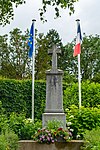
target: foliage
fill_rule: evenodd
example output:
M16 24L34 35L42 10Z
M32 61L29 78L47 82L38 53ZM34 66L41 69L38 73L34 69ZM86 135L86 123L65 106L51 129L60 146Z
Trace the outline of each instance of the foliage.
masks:
M14 14L13 5L14 3L17 8L18 6L19 5L25 3L25 0L9 0L5 1L1 0L0 3L0 25L5 25L9 23L10 23L10 19L13 19L14 18Z
M54 7L55 11L55 16L58 17L60 16L59 11L59 7L64 9L68 8L70 10L69 14L72 15L70 14L74 13L75 9L74 11L74 3L78 1L79 0L66 0L68 1L64 0L42 0L42 8L38 9L40 10L40 17L41 21L47 21L44 18L44 14L45 14L47 10L47 6L51 6ZM0 3L0 13L1 11L0 20L0 25L5 25L11 22L9 21L12 19L14 19L14 14L13 5L15 4L16 7L19 7L17 6L26 2L26 0L9 0L5 1L1 0Z
M28 49L29 49L26 40L27 42L28 34L26 31L23 35L22 32L20 29L17 28L15 29L14 30L10 32L10 38L8 42L8 35L0 36L0 53L1 51L0 56L1 61L0 64L0 74L1 76L13 79L15 79L30 78L31 76L31 69L32 71L31 65L31 61L28 57Z
M100 84L98 83L91 83L88 81L84 82L82 82L81 87L82 94L81 92L82 98L82 106L89 107L94 107L98 105L100 105ZM67 83L66 88L65 90L64 88L64 108L67 108L73 104L77 105L77 106L79 105L78 96L78 84L76 83L75 83L68 85Z
M85 140L84 145L82 149L83 150L99 150L100 148L100 127L96 127L98 128L95 128L90 131L87 130L84 135L84 142Z
M49 143L47 144L54 143L56 141L58 141L60 137L60 140L67 141L71 140L72 136L72 133L67 129L63 129L65 128L59 127L63 124L61 122L56 120L51 120L53 121L48 121L48 122L45 128L38 130L34 136L33 137L34 140L40 143Z
M57 48L61 48L62 44L61 40L59 36L59 35L56 30L52 29L53 30L48 30L50 31L46 34L48 35L44 35L43 33L38 34L36 38L36 48L35 46L36 52L36 59L35 57L36 62L35 69L36 71L35 76L36 80L37 80L44 79L42 80L46 79L46 72L45 74L46 70L47 70L51 68L51 58L48 54L48 50L52 49L53 45L56 44L57 46Z
M36 131L38 132L34 135L36 136L33 136L33 139L38 142L41 143L49 143L47 144L53 143L59 140L60 137L62 139L60 140L66 141L66 142L71 140L72 135L66 128L66 130L62 128L58 128L57 130L52 129L54 130L50 130L43 128L43 129Z
M77 82L77 80L74 75L69 74L68 71L64 71L63 82L66 83L70 83L68 84L75 83Z
M20 139L20 131L23 126L24 128L24 125L25 115L21 113L19 114L12 112L9 117L8 122L7 121L9 129L12 129L13 130L15 134L17 134Z
M44 33L40 33L36 32L36 40L35 38L36 43L35 47L36 51L35 66L35 79L37 80L46 79L46 76L45 71L51 68L51 58L48 54L48 50L52 48L53 44L57 44L57 48L61 48L61 54L58 55L58 68L62 69L64 72L64 79L67 83L76 82L78 77L78 64L77 57L73 57L73 47L75 43L74 39L71 43L67 43L64 47L59 36L58 32L53 29L52 28L45 36ZM13 79L22 79L31 78L32 70L32 60L28 58L28 50L29 48L27 44L28 35L28 31L26 31L23 35L21 30L17 28L10 32L10 40L8 43L8 35L0 36L0 52L1 50L0 57L1 60L0 65L0 74L1 76ZM100 60L99 62L100 54L99 50L100 48L100 35L92 35L86 36L84 33L81 49L81 73L82 81L88 80L96 82L99 82L100 78Z
M8 116L12 113L10 112L22 113L26 114L27 118L31 118L32 99L32 81L30 80L17 80L1 79L0 82L0 100L2 101L2 105L4 109L5 107L6 113ZM45 103L46 95L45 96L46 91L45 82L41 81L36 81L35 84L35 93L34 97L35 109L35 117L39 119L40 118L42 117L42 113L43 113L45 107Z
M33 135L37 132L36 131L42 127L42 124L40 120L39 120L35 122L32 121L32 119L28 118L29 119L25 119L24 122L24 126L21 126L20 131L19 138L22 140L31 140Z
M100 83L100 72L98 72L91 80L91 82L95 82L96 84L96 82Z
M0 150L17 150L18 146L18 136L14 133L12 131L8 132L6 130L6 132L1 134L0 137Z
M69 128L73 129L73 139L83 139L83 135L86 129L87 130L93 130L91 129L98 127L96 126L100 126L100 109L99 105L98 108L89 108L81 107L81 109L78 109L78 107L74 105L73 105L68 109L66 109L66 122L68 123L67 125L71 127ZM69 124L70 121L70 125Z
M56 130L60 127L63 128L64 127L62 122L58 120L49 120L47 123L46 128L49 130L54 130L52 129Z
M100 60L99 62L100 54L100 35L94 35L96 36L90 35L88 36L84 35L82 43L82 45L81 52L82 50L81 57L81 72L82 78L83 80L88 79L92 79L94 77L99 73L100 73Z
M85 80L91 80L97 76L97 83L100 76L99 77L100 70L100 60L99 62L100 54L99 50L100 48L100 35L92 35L86 36L84 33L81 47L80 64L81 62L81 75L82 81ZM76 80L78 77L78 64L77 57L74 57L73 59L73 48L75 44L75 40L74 39L71 43L67 43L61 50L62 50L62 53L59 60L58 59L58 64L62 70L66 71L70 74L75 76ZM95 81L96 83L96 80Z
M64 0L51 0L53 1L49 0L43 0L43 5L41 9L40 10L40 19L43 21L47 21L44 16L44 14L45 14L47 10L47 6L51 6L54 7L55 13L55 18L61 17L60 16L60 8L64 9L68 8L70 10L69 14L72 15L70 14L74 13L75 9L74 11L74 3L78 1L79 0L73 0L75 1L71 0L66 0L68 1Z
M0 99L2 103L2 107L5 108L5 114L7 114L8 116L12 113L10 112L21 113L26 114L27 118L31 118L32 97L32 81L30 80L16 80L2 79L1 77L0 82ZM98 105L100 105L100 84L98 83L83 82L82 85L82 106L89 107L94 107ZM35 118L40 119L42 118L42 113L43 113L45 108L46 92L46 83L43 81L35 81L34 101L35 109ZM77 105L78 107L78 84L76 83L70 84L66 84L64 83L63 85L64 95L63 97L64 109L68 108L73 104Z
M0 100L0 135L3 131L3 133L8 129L7 118L6 112L4 108L2 106L2 102Z
M38 142L41 143L48 143L46 144L54 143L54 138L50 131L46 129L40 129L42 130L38 130L36 134L33 136L33 140Z
M6 112L2 111L0 114L0 134L2 133L6 133L7 130L7 132L10 131L8 132L12 131L17 135L20 140L28 140L32 139L32 135L35 134L36 131L42 127L42 124L40 120L37 121L36 119L34 123L32 120L33 119L28 118L26 119L25 115L20 113L21 114L14 113L14 112L10 114L9 118L8 116L4 114Z

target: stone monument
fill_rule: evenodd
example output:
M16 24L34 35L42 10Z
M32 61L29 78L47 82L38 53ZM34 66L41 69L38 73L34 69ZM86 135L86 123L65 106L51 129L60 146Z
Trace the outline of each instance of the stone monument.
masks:
M66 118L63 108L63 98L62 81L63 71L59 69L57 69L57 54L62 52L57 48L55 44L51 50L49 50L49 54L52 54L52 68L51 70L47 70L46 73L46 104L45 113L43 113L42 117L42 121L43 127L45 126L48 120L58 120L62 122L63 124L64 129L66 126Z

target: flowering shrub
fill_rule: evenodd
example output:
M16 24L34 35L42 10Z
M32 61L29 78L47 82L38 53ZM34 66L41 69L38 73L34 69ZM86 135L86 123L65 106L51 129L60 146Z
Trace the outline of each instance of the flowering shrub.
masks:
M46 143L51 144L49 143L54 143L54 137L52 133L48 130L44 128L45 129L38 130L34 137L33 138L34 140L40 143Z
M66 129L66 130L62 128L58 128L56 132L53 133L56 141L57 141L57 138L60 137L63 139L65 140L63 141L68 141L72 139L72 134L73 133L69 132L70 131Z
M38 142L41 143L49 143L47 144L54 143L56 141L57 142L59 137L63 139L63 140L67 142L68 141L72 139L72 136L71 131L70 133L67 129L65 130L62 128L58 128L57 130L51 129L53 130L49 130L45 128L42 129L37 131L38 132L34 135L36 136L33 136L33 139Z

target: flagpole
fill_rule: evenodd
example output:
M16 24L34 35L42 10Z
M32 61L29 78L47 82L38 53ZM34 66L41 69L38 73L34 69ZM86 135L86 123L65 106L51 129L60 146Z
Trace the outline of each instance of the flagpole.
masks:
M79 90L79 109L81 106L81 79L80 66L80 54L78 54L78 78Z
M79 92L79 109L81 106L81 77L80 64L80 54L78 54L78 80ZM77 22L77 26L78 26L78 22L81 20L77 19L76 22ZM80 40L80 42L81 42L81 41Z
M33 26L33 49L32 62L32 119L34 122L34 86L35 72L35 41L34 43L35 39L35 29L34 25L36 20L34 19L32 20Z

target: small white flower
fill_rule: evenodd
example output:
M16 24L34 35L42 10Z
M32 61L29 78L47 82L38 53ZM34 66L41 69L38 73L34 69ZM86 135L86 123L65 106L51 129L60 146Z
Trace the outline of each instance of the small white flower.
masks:
M75 129L70 129L71 132L75 131L73 130Z
M77 139L80 138L80 135L77 135L76 137Z
M34 121L30 118L29 118L25 119L25 121L26 123L30 123Z
M70 118L74 118L74 116L72 115L70 116L68 117Z
M67 122L67 126L70 126L72 123L71 122Z

